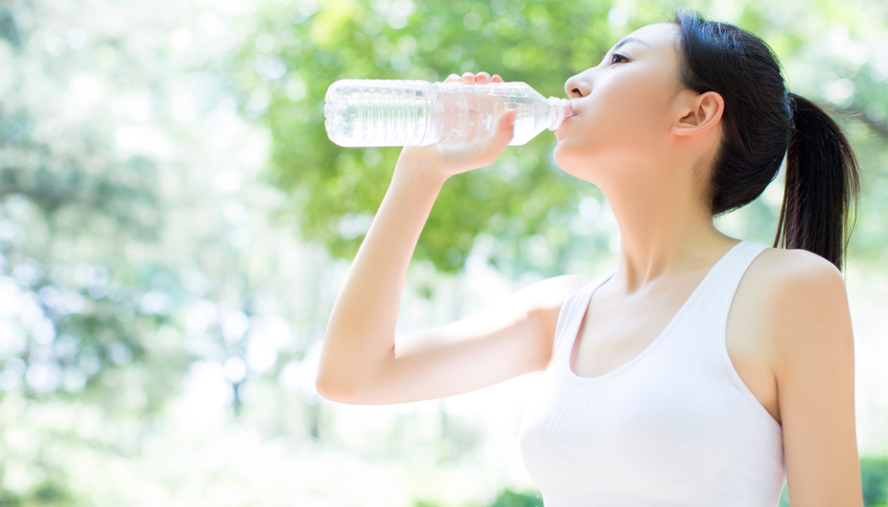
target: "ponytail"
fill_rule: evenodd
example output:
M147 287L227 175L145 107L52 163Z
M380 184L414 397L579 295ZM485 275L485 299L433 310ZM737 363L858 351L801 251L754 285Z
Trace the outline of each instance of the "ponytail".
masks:
M804 249L824 257L842 271L849 235L856 221L859 198L859 166L851 146L841 127L819 106L800 96L787 91L778 60L768 45L758 37L732 24L707 20L700 12L677 9L673 20L680 28L680 61L679 78L684 87L699 93L714 90L725 99L722 139L712 165L707 198L712 217L733 211L755 200L777 176L784 158L786 162L785 193L773 247L793 249ZM853 220L849 228L849 213L853 211Z
M859 166L851 146L840 125L816 104L794 93L788 93L793 125L787 150L784 197L773 248L782 244L783 248L808 250L825 258L842 270L849 237L856 223L860 195L859 180Z

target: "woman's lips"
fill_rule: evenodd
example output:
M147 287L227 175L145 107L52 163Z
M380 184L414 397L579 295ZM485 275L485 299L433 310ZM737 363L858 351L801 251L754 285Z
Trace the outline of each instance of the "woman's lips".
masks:
M565 112L564 116L559 127L555 129L555 133L556 132L565 124L567 120L577 115L577 113L573 111L572 105L570 105Z
M575 111L574 110L573 105L570 101L566 101L569 103L565 104L564 117L565 120L576 115Z

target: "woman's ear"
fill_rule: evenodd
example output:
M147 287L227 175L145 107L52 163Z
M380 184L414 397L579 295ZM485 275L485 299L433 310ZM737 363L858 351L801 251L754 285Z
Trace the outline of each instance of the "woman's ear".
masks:
M718 124L724 109L724 101L721 95L714 91L709 91L699 94L690 90L684 90L679 101L679 116L672 128L672 132L677 135L686 136L698 135L707 132Z

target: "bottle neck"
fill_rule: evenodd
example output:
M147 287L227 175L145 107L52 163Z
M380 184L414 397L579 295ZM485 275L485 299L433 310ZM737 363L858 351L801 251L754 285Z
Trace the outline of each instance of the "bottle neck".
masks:
M570 116L572 113L572 107L570 101L567 99L558 98L553 96L548 98L550 109L548 130L553 131L559 127L566 117Z

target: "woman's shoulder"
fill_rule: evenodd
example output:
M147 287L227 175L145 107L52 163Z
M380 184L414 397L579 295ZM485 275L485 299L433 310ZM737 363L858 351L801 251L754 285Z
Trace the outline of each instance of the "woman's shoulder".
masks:
M531 290L532 307L548 312L557 314L565 300L604 275L593 276L576 274L566 274L548 278L534 284L527 288Z
M827 259L806 250L767 247L754 259L743 276L732 303L728 328L730 338L732 331L735 341L742 341L765 362L777 378L785 378L786 366L795 358L804 357L812 347L828 350L821 342L830 340L828 334L838 339L849 322L849 305L841 272Z
M609 274L609 272L593 276L576 274L566 274L545 279L526 288L530 300L529 307L531 312L539 316L548 331L548 335L553 335L559 314L565 302L572 296Z
M774 347L781 348L785 351L807 346L805 329L818 320L823 325L834 324L848 317L848 301L843 276L834 264L821 256L803 249L785 249L767 247L755 258L744 275L735 297L735 305L741 314L741 320L755 322L756 332Z
M779 289L790 289L810 286L810 284L831 286L837 281L843 281L842 274L836 266L824 257L804 249L789 249L766 247L756 258L749 267L749 274L761 278L764 288Z
M843 275L833 263L819 255L803 249L788 249L767 247L752 261L742 279L737 296L756 302L751 304L761 319L770 320L774 324L790 325L799 319L810 318L810 312L819 310L830 311L825 306L844 299L847 304Z

